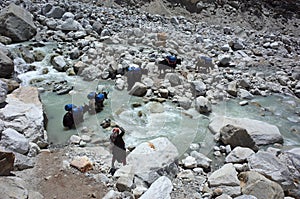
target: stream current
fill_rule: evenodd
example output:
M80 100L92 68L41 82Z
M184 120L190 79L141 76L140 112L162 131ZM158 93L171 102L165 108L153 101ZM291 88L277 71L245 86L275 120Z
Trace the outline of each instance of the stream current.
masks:
M52 145L63 145L67 143L71 135L82 135L88 132L88 135L93 139L87 145L96 145L108 141L110 131L104 129L99 125L104 119L109 118L116 123L126 129L125 141L127 146L135 146L140 143L157 137L164 136L169 138L172 143L178 148L180 154L183 154L189 147L191 143L199 143L201 146L201 152L205 154L209 153L215 144L211 133L208 128L209 121L213 116L220 115L231 117L244 117L264 121L277 126L284 138L284 146L300 146L300 119L299 115L300 109L300 100L294 97L285 95L278 94L265 97L257 96L245 106L240 106L238 99L232 99L218 103L213 105L212 112L209 116L205 116L198 113L193 109L187 111L180 108L170 102L164 102L161 113L154 113L150 111L151 107L155 106L155 102L144 103L142 98L132 96L125 90L121 91L114 89L114 81L107 81L99 80L87 82L76 76L68 76L63 72L57 72L49 63L50 55L55 45L49 44L42 49L47 55L43 61L34 63L36 70L23 73L24 63L20 62L15 65L15 70L19 73L18 78L21 82L22 86L29 85L33 82L39 82L62 81L67 80L69 84L73 86L73 90L69 94L63 95L57 95L56 93L47 91L41 93L41 100L44 105L48 121L47 129L49 141ZM109 91L108 99L105 102L105 107L103 111L95 115L85 114L83 123L73 130L64 130L62 123L62 118L65 113L64 106L70 103L77 105L82 105L88 103L87 94L97 89L99 85ZM133 108L133 103L139 103L145 105ZM44 74L42 71L48 67L48 73Z

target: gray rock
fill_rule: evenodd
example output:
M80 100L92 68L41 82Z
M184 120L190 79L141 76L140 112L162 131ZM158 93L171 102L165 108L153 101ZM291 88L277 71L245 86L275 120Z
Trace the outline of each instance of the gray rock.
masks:
M257 199L257 197L250 195L245 195L247 194L243 195L233 198L236 199Z
M202 96L200 96L196 98L195 107L195 108L198 112L202 114L202 113L205 114L210 113L212 110L211 104L208 99Z
M62 72L66 71L66 68L67 64L63 56L55 56L51 59L51 63L57 71Z
M12 3L7 7L1 11L0 16L0 34L8 37L11 38L13 42L27 41L28 40L35 36L37 32L37 29L33 21L32 14L25 9Z
M268 179L262 175L256 172L250 171L246 172L243 172L239 174L239 178L241 182L241 190L243 194L251 195L254 196L259 199L268 198L276 199L280 199L284 198L284 194L283 190L280 186L280 185Z
M238 96L242 99L246 99L250 100L254 98L254 97L251 93L244 89L239 89L238 94Z
M0 141L0 145L8 149L18 153L25 154L28 152L29 148L29 143L25 136L21 134L15 130L11 128L6 128L2 133L1 139Z
M192 84L193 92L194 96L198 97L199 96L205 96L206 92L206 84L204 82L200 81L192 81L191 84Z
M68 18L74 19L75 17L75 15L73 13L69 12L65 12L62 16L62 20L66 20Z
M177 149L166 137L157 138L149 141L150 142L145 142L139 145L127 156L127 160L128 164L133 166L133 172L134 174L150 184L156 180L160 176L156 172L161 169L170 165L177 159L178 153Z
M0 187L1 187L0 191L1 199L10 199L14 198L19 199L28 199L29 194L27 188L26 190L26 185L25 181L18 177L12 177L8 176L10 177L1 177L0 180Z
M195 151L193 151L189 154L196 159L197 165L198 166L202 167L203 168L210 168L212 161L212 160L203 154L199 152Z
M241 129L245 129L250 136L252 138L256 145L265 145L275 143L281 143L283 142L283 138L278 128L274 125L269 124L265 122L250 119L246 118L234 118L219 116L217 116L212 119L209 125L209 128L214 134L219 133L221 128L229 124L239 128Z
M131 190L133 187L134 174L133 167L130 165L126 165L122 167L115 172L114 177L117 177L118 179L116 183L116 188L121 192L127 191L131 191Z
M227 163L219 169L213 172L208 178L208 182L210 187L225 186L239 186L239 181L237 177L237 173L232 163Z
M239 147L239 146L235 148L226 156L225 160L226 162L237 163L242 163L246 161L248 157L249 157L256 152L254 152L254 151L248 148Z
M219 66L229 66L232 59L230 55L228 54L221 54L218 56Z
M165 75L165 79L168 80L171 84L171 86L177 86L182 84L182 81L178 74L174 73L168 73Z
M23 155L19 153L15 153L15 157L14 170L19 170L19 171L31 168L33 168L35 164L35 158L26 156L27 155Z
M177 102L179 106L186 110L187 110L191 107L192 103L191 99L187 97L178 97Z
M170 194L173 188L173 187L172 183L170 179L164 176L163 176L159 178L150 186L150 188L139 198L142 199L154 199L152 198L159 199L171 199Z
M144 83L136 82L129 92L130 95L137 96L141 97L145 95L147 91L147 89L146 85L142 84Z
M0 51L0 78L9 78L11 77L14 70L14 65L13 60L12 60L8 57L6 53L4 53L1 49Z
M30 146L28 154L29 157L35 157L39 154L41 149L40 148L36 143L30 142L29 145Z
M192 169L197 167L197 162L195 158L191 156L188 156L182 160L182 162L185 168L187 168Z
M47 4L45 8L44 6L42 9L42 12L46 17L51 18L55 18L60 19L64 15L65 11L62 7L56 6L50 5L52 4Z
M231 125L232 124L227 124L227 125L221 128L220 131L220 140L225 144L229 144L232 148L239 146L244 147L248 147L256 151L258 150L258 148L256 144L249 134L245 129Z
M181 179L185 181L192 181L196 178L195 177L192 170L184 170L182 171L177 174L177 178Z
M297 178L298 177L299 179L299 171L297 172L297 168L292 169L294 163L290 164L286 164L286 159L281 156L282 160L278 158L278 157L271 153L262 151L259 151L259 152L253 155L248 158L248 163L251 171L255 171L260 173L272 180L280 184L284 190L292 189L296 188L294 182L293 184L293 179ZM296 176L297 174L298 173L298 176Z
M108 191L108 193L101 199L112 199L121 198L121 193L113 190L112 190Z
M7 93L8 91L8 87L6 83L1 80L0 81L0 104L4 102L5 102Z
M58 25L57 28L63 31L71 31L84 30L84 29L79 22L71 18L67 18L64 22L61 23L61 25Z
M47 143L47 137L44 133L44 123L46 118L44 118L43 106L40 100L39 95L38 89L34 87L23 86L13 91L11 94L7 95L7 104L4 108L0 109L0 116L5 124L6 128L10 128L14 129L22 134L31 142L37 143L40 147L42 147L38 144Z
M90 66L86 67L82 67L82 70L80 74L79 75L86 81L90 81L94 80L99 77L100 74L101 76L101 70L98 68L93 66Z
M237 87L237 81L233 81L229 83L226 91L231 95L235 97L237 97L238 90Z

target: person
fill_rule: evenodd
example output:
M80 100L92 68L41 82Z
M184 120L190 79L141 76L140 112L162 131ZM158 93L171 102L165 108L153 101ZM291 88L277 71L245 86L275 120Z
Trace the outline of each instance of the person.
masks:
M119 163L123 163L124 167L126 164L126 152L125 143L123 139L124 133L125 135L125 130L121 127L118 126L112 129L112 134L110 135L110 139L112 146L112 156L113 154L112 160L110 173L113 175L116 170L115 167L115 161L118 161Z
M67 129L71 129L75 127L74 119L73 117L72 108L75 108L76 106L72 104L67 104L66 106L65 104L65 109L67 112L63 117L63 126L69 128Z
M82 106L77 106L73 104L67 104L66 106L65 104L65 109L67 112L63 117L63 126L68 128L69 129L76 128L75 125L82 123L84 120L84 113L89 110L89 106L85 104Z
M107 99L108 99L108 92L102 91L97 94L96 92L92 92L88 94L87 98L89 99L89 108L88 112L91 114L95 114L101 112L103 110L104 106L104 100Z
M175 55L171 54L173 55L168 55L163 59L165 60L158 61L158 68L160 76L162 74L161 72L162 70L164 74L165 72L165 70L169 69L174 70L177 66L178 63L180 65L182 61L182 59L177 58L177 55Z

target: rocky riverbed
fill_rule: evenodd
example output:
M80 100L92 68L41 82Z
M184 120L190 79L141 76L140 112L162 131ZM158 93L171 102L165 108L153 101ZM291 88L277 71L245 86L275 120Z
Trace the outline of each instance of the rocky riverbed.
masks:
M1 1L0 24L0 126L1 198L46 198L239 198L263 199L268 198L300 198L299 186L300 174L300 102L300 69L299 8L299 3L290 1L262 1L260 5L255 1L135 1L27 1ZM187 143L171 143L169 136L164 136L142 126L130 130L133 138L139 137L136 131L144 130L146 135L140 143L133 139L128 147L128 165L119 167L113 177L109 173L111 155L109 151L109 130L100 130L106 137L99 138L96 131L84 124L77 127L77 131L62 148L48 140L47 112L40 96L49 93L56 93L58 97L66 95L79 102L90 91L74 88L74 82L99 82L107 81L113 88L113 93L121 93L141 99L138 103L133 103L124 96L115 95L116 102L110 101L111 111L106 117L116 119L118 123L134 112L139 118L166 113L166 104L171 104L192 122L202 118L210 119L206 128L215 141L209 153L204 152L205 142L196 142L192 139ZM257 119L218 113L211 107L234 100L238 102L237 107L259 107L261 117L272 115L294 124L282 133L280 123L275 124ZM283 99L279 106L287 106L291 111L287 115L262 105L255 100L260 97L270 97L276 95ZM169 54L175 54L183 61L176 69L166 68L160 72L157 62ZM141 80L128 89L128 77L126 69L130 66L141 68L144 72ZM148 107L150 112L136 111L136 107ZM184 131L190 126L182 122L179 127ZM188 144L184 153L179 145ZM129 104L131 109L124 108L121 104ZM98 120L93 124L98 126L102 121ZM153 125L150 120L143 120Z

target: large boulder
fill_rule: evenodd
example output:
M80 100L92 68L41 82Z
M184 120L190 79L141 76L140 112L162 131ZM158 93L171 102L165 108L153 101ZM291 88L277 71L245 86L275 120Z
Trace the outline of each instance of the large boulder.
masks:
M31 142L38 143L39 147L43 148L47 146L46 133L44 128L47 121L47 117L44 117L44 113L43 106L40 100L39 95L38 89L34 87L30 87L24 86L26 87L21 87L15 90L7 96L6 102L8 103L4 108L0 109L0 118L3 120L5 128L10 128L14 129L23 135Z
M12 39L13 42L17 42L26 41L30 39L37 34L37 29L33 21L32 14L23 8L12 3L8 7L4 8L0 14L0 34L1 34L8 37Z
M238 177L241 182L241 190L243 194L251 195L256 197L258 199L264 199L268 198L277 199L282 199L284 198L284 194L283 190L280 186L280 185L268 179L262 175L256 172L250 171L246 172L242 172Z
M276 143L283 143L283 138L278 128L274 125L261 121L245 118L234 118L221 116L217 116L212 119L209 125L209 129L215 134L220 132L221 129L225 126L229 124L234 126L237 127L245 129L250 136L252 138L256 145L266 145Z
M164 137L160 137L140 144L127 156L127 161L129 165L132 165L132 170L131 170L134 174L142 179L146 182L150 184L156 180L160 175L156 172L159 170L172 164L178 157L178 153L177 149L168 139Z
M258 150L258 148L252 137L249 134L246 129L234 126L230 124L228 124L220 129L220 139L223 143L227 145L228 144L233 148L240 146L241 147L247 147L252 149L256 151Z
M14 72L14 64L12 59L7 56L7 54L0 49L0 78L9 78L11 77L13 72Z
M278 157L270 152L260 151L253 155L248 158L248 163L251 171L256 171L281 185L285 191L290 190L296 189L295 182L294 184L294 179L300 179L299 170L299 166L297 166L297 159L296 157L300 155L294 155L290 152L283 153ZM298 161L299 162L299 157Z

